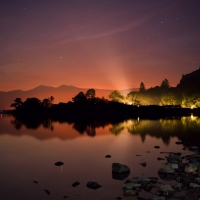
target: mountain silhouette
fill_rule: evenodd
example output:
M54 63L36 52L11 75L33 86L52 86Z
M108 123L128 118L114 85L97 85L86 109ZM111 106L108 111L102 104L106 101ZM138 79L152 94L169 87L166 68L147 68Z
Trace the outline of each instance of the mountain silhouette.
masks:
M74 86L62 85L56 88L57 87L54 87L41 85L30 90L24 91L20 90L16 90L5 92L0 91L0 110L7 109L12 109L10 106L14 99L19 98L21 98L24 102L27 98L31 98L35 97L41 100L48 97L53 96L55 99L54 103L64 102L67 103L68 101L72 101L72 97L76 96L79 92L83 92L86 93L89 88L79 88ZM101 98L103 97L107 99L108 99L108 95L114 90L100 89L96 89L94 88L96 92L96 96ZM136 88L131 88L133 89L128 89L120 90L120 92L124 95L125 95L129 92L135 90L139 90Z

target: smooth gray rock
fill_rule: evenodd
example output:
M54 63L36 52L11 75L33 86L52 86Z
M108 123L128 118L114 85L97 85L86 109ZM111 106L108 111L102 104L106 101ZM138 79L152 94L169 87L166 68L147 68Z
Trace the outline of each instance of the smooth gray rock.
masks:
M158 172L161 173L167 174L171 174L175 172L174 168L170 165L164 165L164 166L160 168Z
M200 149L196 146L191 146L190 145L189 150L194 151L198 151Z
M128 166L117 163L113 163L112 166L112 172L115 173L121 173L130 172L130 168Z
M194 183L190 183L189 186L191 188L199 188L200 186L200 185Z
M178 164L172 163L168 163L167 165L172 167L174 169L178 169L179 168Z
M195 162L193 163L189 163L188 166L192 166L199 167L200 166L199 162Z
M130 190L138 188L141 188L143 186L141 184L137 183L124 183L122 187L123 190Z

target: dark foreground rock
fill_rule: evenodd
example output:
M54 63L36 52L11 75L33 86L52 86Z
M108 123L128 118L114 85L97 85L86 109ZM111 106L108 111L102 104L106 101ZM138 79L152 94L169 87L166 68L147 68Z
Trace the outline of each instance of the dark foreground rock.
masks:
M77 181L73 183L72 186L75 187L79 185L80 183Z
M91 189L94 189L95 190L103 186L100 185L96 182L89 181L86 186Z
M62 166L64 163L59 161L54 164L54 165L58 166Z

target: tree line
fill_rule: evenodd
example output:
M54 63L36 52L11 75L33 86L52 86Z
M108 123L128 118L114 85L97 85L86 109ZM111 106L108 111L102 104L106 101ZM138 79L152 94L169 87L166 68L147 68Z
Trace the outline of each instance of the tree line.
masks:
M146 89L145 85L142 81L139 88L139 91L132 91L127 94L127 96L123 96L118 90L113 91L109 96L109 97L112 101L119 102L127 104L135 105L139 106L144 105L150 105L171 106L175 106L189 108L196 108L200 107L200 90L190 90L186 90L182 87L179 85L176 87L171 87L168 79L164 79L161 83L160 86L156 86L148 89Z
M156 86L152 88L146 89L144 82L141 82L139 89L139 91L133 91L129 92L125 97L117 90L112 91L109 95L109 100L102 97L103 98L96 97L96 93L93 88L89 89L86 93L80 92L75 96L71 98L73 99L67 103L61 102L57 104L54 104L54 100L55 100L53 96L48 97L41 100L35 97L33 98L28 98L23 102L21 98L16 98L11 105L11 107L15 108L15 111L21 113L50 112L57 112L61 113L66 111L71 112L71 111L82 112L86 111L89 112L96 112L100 113L111 112L118 112L122 111L124 112L130 113L132 108L129 106L137 106L135 107L144 106L150 106L154 105L158 106L168 106L182 108L180 107L191 108L196 108L200 107L200 91L190 93L190 92L184 90L180 87L171 87L168 79L164 79L161 83L160 86Z

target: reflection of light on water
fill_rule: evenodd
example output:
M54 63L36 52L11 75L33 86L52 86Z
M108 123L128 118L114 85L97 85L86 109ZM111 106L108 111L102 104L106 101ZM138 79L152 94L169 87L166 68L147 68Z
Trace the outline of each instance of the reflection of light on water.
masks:
M0 115L1 119L3 116L1 113Z
M198 119L197 118L197 117L192 114L194 113L191 113L191 118L193 121Z
M139 117L137 119L139 123L140 118L139 120Z

